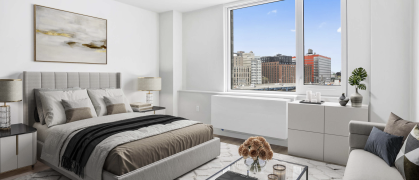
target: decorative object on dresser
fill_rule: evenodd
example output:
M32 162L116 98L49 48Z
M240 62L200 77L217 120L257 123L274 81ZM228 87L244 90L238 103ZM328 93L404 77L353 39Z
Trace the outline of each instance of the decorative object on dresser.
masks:
M2 173L21 168L25 167L32 166L36 163L36 157L37 147L36 149L37 130L34 128L27 125L21 124L12 124L10 130L1 130L0 133L0 173Z
M0 129L10 129L11 125L10 106L6 105L7 102L17 102L22 101L22 80L20 79L0 79L0 102L4 102L4 106L0 106Z
M347 106L345 105L349 102L349 98L345 97L345 93L342 93L342 95L339 99L339 104L342 106Z
M365 90L366 90L366 85L362 83L361 82L365 80L367 77L368 76L366 71L364 68L360 67L355 69L354 69L351 76L350 76L348 81L351 86L355 86L356 91L355 93L351 95L351 101L352 107L361 107L362 105L363 96L362 95L358 93L358 89Z
M159 91L161 90L161 78L159 77L139 77L138 80L138 90L141 91L149 91L147 94L146 95L146 103L153 105L153 95L150 91Z
M345 165L348 159L348 144L347 146L349 132L347 127L350 120L368 121L368 105L363 105L362 107L356 108L348 106L344 107L336 102L326 102L320 105L304 104L296 101L288 103L288 154L338 164Z
M261 172L263 168L266 164L266 161L271 160L273 156L273 152L271 148L269 143L267 142L265 138L259 136L257 137L251 137L246 140L239 148L238 151L240 156L243 156L244 160L244 162L250 171L254 173Z
M107 20L100 18L75 13L37 5L34 5L35 29L34 33L35 41L35 61L50 62L74 63L97 64L107 64Z

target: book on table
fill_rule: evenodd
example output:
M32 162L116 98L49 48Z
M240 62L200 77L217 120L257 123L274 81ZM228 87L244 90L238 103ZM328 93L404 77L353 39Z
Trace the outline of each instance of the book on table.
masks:
M131 103L130 106L134 108L147 108L152 107L152 104L148 103L136 102L138 103Z

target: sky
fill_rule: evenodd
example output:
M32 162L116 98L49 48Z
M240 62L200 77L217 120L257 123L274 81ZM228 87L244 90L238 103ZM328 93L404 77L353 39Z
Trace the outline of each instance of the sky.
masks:
M295 56L296 52L295 15L295 0L285 0L276 2L234 10L233 32L234 34L234 51L244 51L246 52L253 51L256 56L272 56L279 54ZM310 48L318 54L332 58L331 68L332 72L337 72L341 71L341 34L340 29L341 25L340 6L340 0L304 0L304 38L305 54Z

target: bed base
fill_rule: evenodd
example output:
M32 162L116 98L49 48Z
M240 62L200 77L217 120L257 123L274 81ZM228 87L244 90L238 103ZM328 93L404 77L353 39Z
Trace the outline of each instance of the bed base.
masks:
M211 140L178 153L153 163L120 176L118 176L106 171L103 171L102 178L104 180L172 180L177 178L187 173L211 160L220 155L220 138L215 138ZM46 162L39 158L42 151L43 143L38 141L37 150L38 154L37 155L38 160L71 179L81 179L76 175L51 164ZM85 180L90 178L86 177Z

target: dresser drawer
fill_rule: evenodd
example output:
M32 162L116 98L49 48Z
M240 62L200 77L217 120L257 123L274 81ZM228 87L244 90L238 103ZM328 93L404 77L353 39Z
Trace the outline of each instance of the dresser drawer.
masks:
M324 106L318 105L301 104L289 103L288 106L288 121L289 129L300 130L301 130L320 133L324 133Z
M348 137L342 136L338 136L325 134L324 156L324 161L342 165L346 165L349 155L349 141Z
M368 121L368 109L366 108L341 107L336 107L326 106L325 109L325 132L326 134L330 134L344 136L348 136L349 134L349 122L352 120L364 121Z
M16 136L8 136L10 137L6 137L0 138L0 163L1 161L0 168L0 173L2 173L16 169L17 169L18 165L17 159L18 161L17 151L17 147L16 142L17 144Z
M289 135L288 140L288 153L291 155L299 156L321 161L323 161L323 152L324 144L323 142L324 134L320 133L316 133L304 131L295 130L289 129L288 131Z

